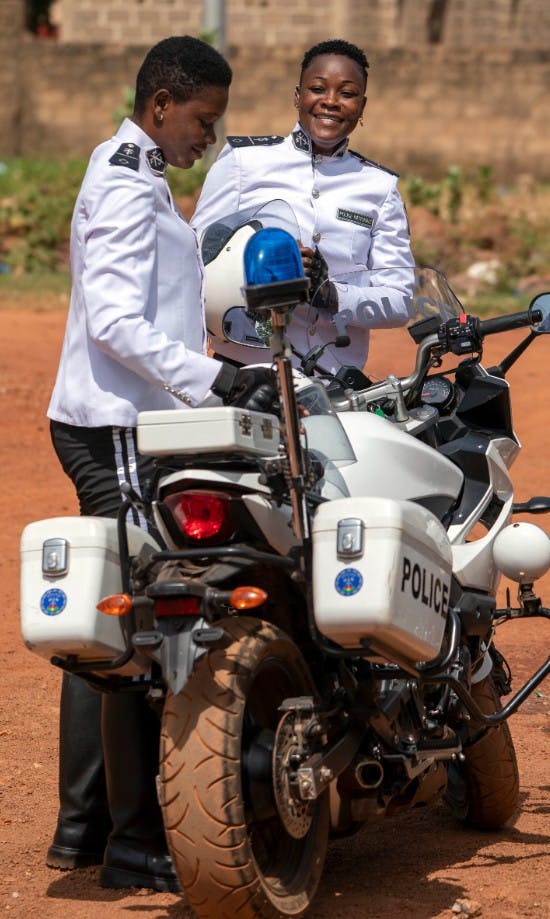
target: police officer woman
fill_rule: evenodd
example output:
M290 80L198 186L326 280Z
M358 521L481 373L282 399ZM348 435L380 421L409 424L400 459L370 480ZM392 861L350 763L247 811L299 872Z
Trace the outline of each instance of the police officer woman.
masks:
M208 174L191 223L201 235L209 225L225 216L279 198L291 206L300 229L302 257L306 274L311 274L313 287L327 271L332 276L361 268L390 269L348 285L345 293L338 291L338 308L350 311L346 314L352 341L349 347L329 353L332 366L326 369L335 369L343 363L363 367L367 357L370 328L400 325L409 319L407 294L412 272L396 270L413 268L407 217L397 186L398 175L349 149L349 138L362 118L365 107L368 63L363 50L343 40L327 40L305 52L293 98L299 119L289 136L230 137ZM214 339L215 352L245 362L249 360L250 350ZM305 346L305 328L299 324L299 309L293 316L289 329L290 339L300 352ZM320 319L317 330L324 341L335 337L328 318ZM375 296L371 285L379 286Z
M196 236L175 205L166 180L166 165L189 168L215 140L214 124L225 112L232 73L225 59L208 44L188 36L163 39L146 56L137 75L134 113L111 138L93 151L74 209L71 232L72 293L58 373L48 411L53 444L65 472L74 482L82 515L116 516L122 498L121 485L128 481L139 494L151 470L151 459L137 455L135 429L138 411L197 405L211 395L257 407L258 375L229 368L207 356L202 292L203 277ZM101 863L100 883L109 887L144 886L159 890L178 889L177 881L167 851L155 787L158 758L159 722L141 692L98 694L78 677L63 675L60 718L60 805L57 826L46 860L49 866L65 869Z

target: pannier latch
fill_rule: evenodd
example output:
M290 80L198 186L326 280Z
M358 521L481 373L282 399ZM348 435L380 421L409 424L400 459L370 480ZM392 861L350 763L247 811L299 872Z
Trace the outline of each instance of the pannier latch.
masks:
M67 540L63 538L51 538L43 541L42 554L42 572L45 577L59 577L68 574L68 551L69 545Z
M337 555L346 558L354 558L363 555L363 521L359 518L347 518L338 521L337 528Z

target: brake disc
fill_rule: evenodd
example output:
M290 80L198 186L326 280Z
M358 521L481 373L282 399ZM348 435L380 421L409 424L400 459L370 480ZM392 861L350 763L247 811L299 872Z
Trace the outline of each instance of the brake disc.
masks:
M302 760L304 752L295 729L296 711L287 711L281 719L277 728L272 760L273 772L273 790L278 814L288 834L295 839L301 839L306 835L312 823L314 802L304 801L300 798L296 778L296 771Z

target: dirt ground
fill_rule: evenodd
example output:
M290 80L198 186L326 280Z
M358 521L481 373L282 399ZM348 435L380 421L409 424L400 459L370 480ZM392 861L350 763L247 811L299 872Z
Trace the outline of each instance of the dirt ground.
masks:
M0 576L3 598L3 638L0 649L1 698L0 727L0 910L13 917L66 917L70 919L103 919L109 917L152 919L183 919L192 915L180 897L142 891L104 891L98 887L96 868L64 873L48 870L43 863L56 818L57 750L57 719L60 673L23 647L19 630L19 536L25 524L37 518L77 513L72 487L59 468L50 445L45 412L57 364L64 323L64 311L60 303L54 311L0 309L3 345L0 366L0 433L1 477ZM442 803L368 828L353 838L331 844L321 887L309 915L318 919L436 919L464 915L496 919L550 916L550 822L549 723L550 681L546 680L510 721L518 757L521 780L521 808L513 825L496 834L459 829ZM548 492L550 429L548 422L548 367L550 363L550 338L539 340L510 372L516 430L524 448L514 468L518 499ZM504 625L498 645L507 656L515 676L515 689L547 656L550 623L534 620ZM521 337L512 332L487 347L488 363L500 358ZM544 585L546 605L550 605L550 577L538 583Z

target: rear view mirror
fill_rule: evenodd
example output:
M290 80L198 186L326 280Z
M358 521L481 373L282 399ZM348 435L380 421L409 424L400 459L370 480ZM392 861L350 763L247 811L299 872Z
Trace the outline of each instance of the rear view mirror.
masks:
M539 334L545 334L550 333L550 292L545 292L536 296L531 302L529 309L533 323L531 328L534 333Z

